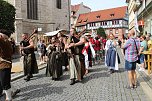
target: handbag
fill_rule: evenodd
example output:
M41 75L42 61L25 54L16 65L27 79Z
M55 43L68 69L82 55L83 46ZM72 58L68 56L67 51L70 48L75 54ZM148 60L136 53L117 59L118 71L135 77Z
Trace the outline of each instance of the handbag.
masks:
M136 43L134 39L133 39L135 44L137 53L138 59L136 62L136 63L140 64L140 55L138 55L139 51L138 51Z

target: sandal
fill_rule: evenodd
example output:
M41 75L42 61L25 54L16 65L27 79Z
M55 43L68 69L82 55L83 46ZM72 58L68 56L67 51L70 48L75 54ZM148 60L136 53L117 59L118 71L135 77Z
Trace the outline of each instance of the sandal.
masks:
M125 88L130 89L134 89L134 87L132 86L128 86Z
M14 92L12 92L12 97L15 97L16 95L16 94L20 93L20 89L18 89Z
M134 88L137 88L137 85L133 85Z

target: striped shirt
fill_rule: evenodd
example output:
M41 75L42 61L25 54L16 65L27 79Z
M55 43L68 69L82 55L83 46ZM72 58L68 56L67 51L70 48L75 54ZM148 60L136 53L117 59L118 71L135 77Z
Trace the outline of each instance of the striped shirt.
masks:
M136 51L136 46L137 45L138 52L139 52L140 46L140 40L139 40L135 38L129 38L126 42L124 46L125 52L125 60L129 61L130 62L134 62L138 60L137 49ZM136 44L135 46L135 42L136 42ZM134 40L135 40L135 41L134 41Z

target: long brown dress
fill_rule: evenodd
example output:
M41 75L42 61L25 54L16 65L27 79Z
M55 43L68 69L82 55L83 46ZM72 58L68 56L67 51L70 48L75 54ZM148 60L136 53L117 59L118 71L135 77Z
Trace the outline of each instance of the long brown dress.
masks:
M52 79L55 80L59 79L62 74L63 74L62 71L62 56L60 48L62 47L54 45L52 46L50 46L50 48L51 52L48 54L48 58L46 72L46 76L52 76Z

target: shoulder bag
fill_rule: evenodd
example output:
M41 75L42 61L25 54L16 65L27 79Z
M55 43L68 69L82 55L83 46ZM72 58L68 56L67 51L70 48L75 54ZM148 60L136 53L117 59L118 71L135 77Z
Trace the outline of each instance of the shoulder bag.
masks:
M133 39L135 44L137 53L138 58L139 59L135 62L140 64L140 55L138 55L139 51L138 51L136 43L134 39Z

